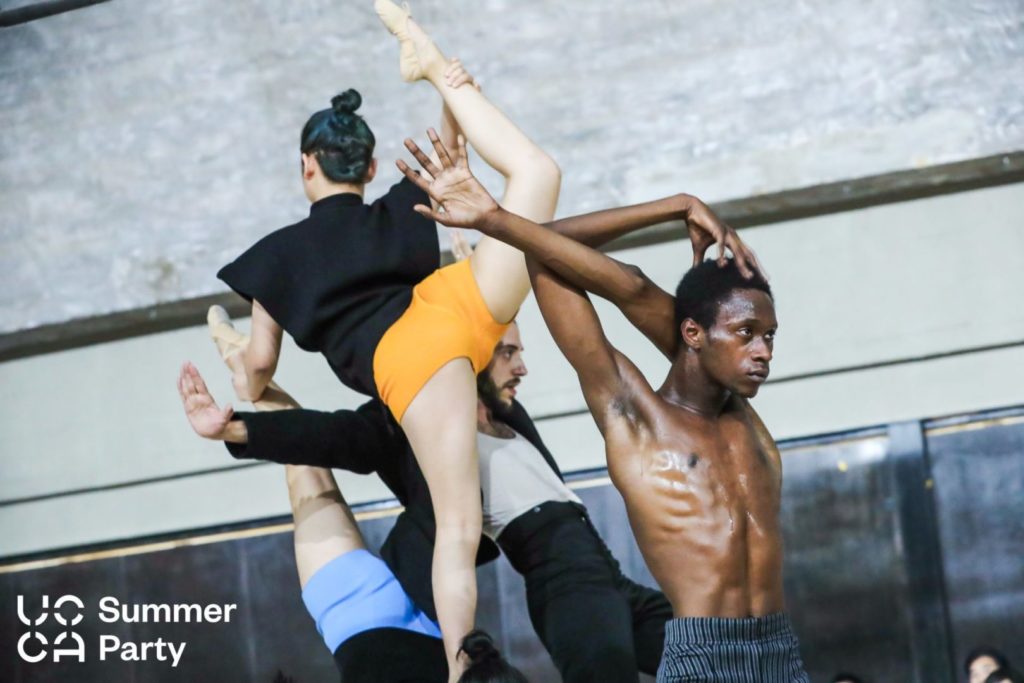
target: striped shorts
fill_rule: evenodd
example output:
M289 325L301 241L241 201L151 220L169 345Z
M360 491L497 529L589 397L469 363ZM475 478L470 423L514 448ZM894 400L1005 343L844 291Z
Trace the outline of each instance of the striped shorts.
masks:
M704 683L810 683L799 653L799 645L787 615L781 613L753 618L680 618L667 621L662 661L657 673L657 683L699 682Z

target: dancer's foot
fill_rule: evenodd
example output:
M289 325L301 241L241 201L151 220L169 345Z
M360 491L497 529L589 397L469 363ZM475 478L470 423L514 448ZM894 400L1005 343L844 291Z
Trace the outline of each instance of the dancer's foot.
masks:
M213 305L208 310L207 322L210 334L222 358L232 373L232 383L239 400L253 401L260 397L250 395L247 373L246 375L244 352L248 346L250 338L237 331L225 309L218 305Z
M376 11L385 27L400 40L400 74L404 81L411 82L426 78L432 81L439 77L443 78L446 62L444 56L426 33L412 20L407 3L400 7L390 0L375 0L374 5Z
M222 359L234 370L232 359L247 348L249 341L249 337L240 333L234 328L231 320L225 309L218 305L213 305L208 310L207 322L210 335L215 343Z

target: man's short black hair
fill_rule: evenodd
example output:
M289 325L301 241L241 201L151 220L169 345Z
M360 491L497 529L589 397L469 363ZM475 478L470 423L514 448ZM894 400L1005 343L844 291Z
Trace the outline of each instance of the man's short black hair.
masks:
M766 280L756 272L750 279L743 276L732 259L728 259L725 266L719 267L714 260L705 261L686 272L677 286L675 300L675 325L677 341L681 341L680 327L685 319L690 318L703 328L708 329L714 324L719 307L735 290L752 289L762 291L772 297L771 290Z
M855 675L847 673L837 673L832 679L832 683L863 683L862 679Z

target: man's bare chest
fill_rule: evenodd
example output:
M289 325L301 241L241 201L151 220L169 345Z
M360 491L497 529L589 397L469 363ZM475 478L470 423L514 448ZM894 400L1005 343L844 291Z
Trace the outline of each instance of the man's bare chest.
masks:
M691 420L662 421L657 430L632 444L609 442L609 449L616 448L632 453L624 457L615 456L609 451L610 473L624 495L641 499L645 496L659 497L668 496L692 505L695 511L706 511L710 507L726 506L735 509L749 510L756 514L770 514L777 509L781 486L781 474L773 444L764 440L749 421L741 416L718 421L710 425Z

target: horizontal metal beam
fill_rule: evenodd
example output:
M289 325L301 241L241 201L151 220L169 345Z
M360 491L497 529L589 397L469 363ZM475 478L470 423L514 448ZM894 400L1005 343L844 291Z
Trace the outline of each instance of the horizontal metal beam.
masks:
M715 203L713 207L722 218L738 229L898 202L1024 181L1024 151L819 185ZM235 317L249 315L249 306L234 293L225 292L36 327L0 335L0 362L203 324L207 308L214 304L222 305ZM676 240L686 235L680 222L671 222L647 229L613 242L605 250L612 251ZM451 261L451 254L445 253L442 261Z
M251 307L245 300L232 292L228 292L165 303L98 316L76 319L61 323L51 324L12 333L0 335L0 362L183 328L204 323L208 307L217 303L226 308L232 317L245 317L251 315Z
M12 26L63 13L106 2L110 0L49 0L43 2L39 2L21 7L0 11L0 28Z
M842 212L875 206L949 194L988 187L1024 182L1024 150L917 169L907 170L725 201L712 205L717 214L737 229ZM617 240L608 247L615 250L660 243L680 238L685 232L680 221L652 227Z

